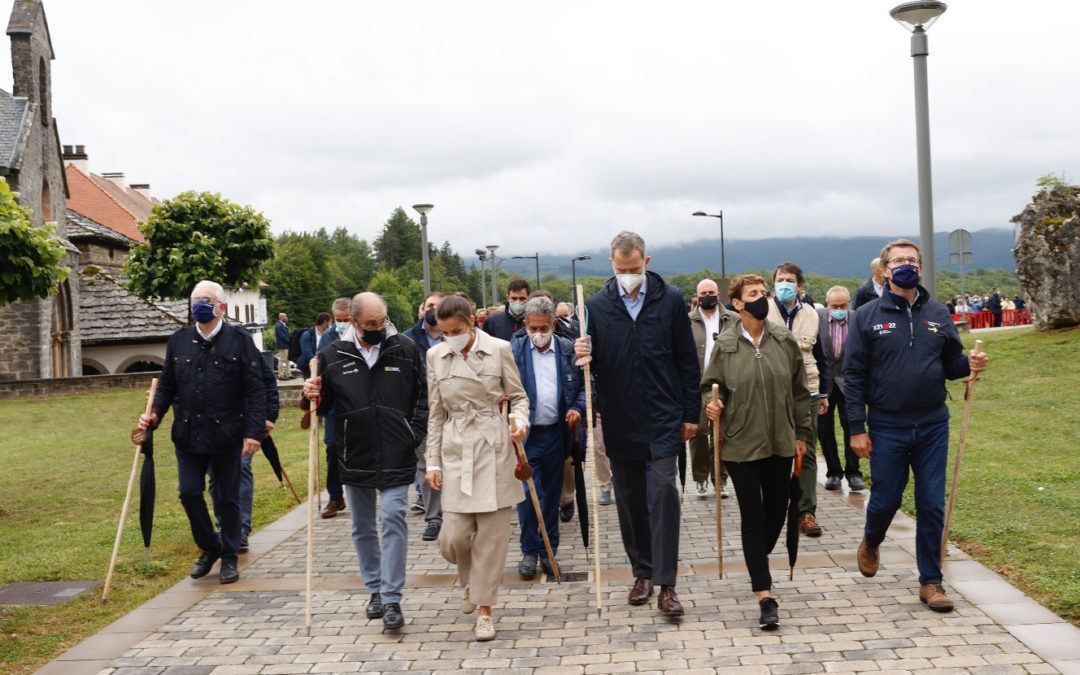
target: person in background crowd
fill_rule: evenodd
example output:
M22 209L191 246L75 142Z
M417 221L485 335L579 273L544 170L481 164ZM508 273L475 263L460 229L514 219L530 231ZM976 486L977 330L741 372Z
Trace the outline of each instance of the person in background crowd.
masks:
M850 294L847 288L833 285L826 293L827 308L819 308L819 341L827 362L831 381L828 393L829 408L818 416L817 434L827 466L826 490L840 490L842 478L846 478L850 490L858 492L866 489L859 464L860 460L851 447L849 427L843 394L843 374L842 370L847 337L856 311L850 309ZM843 434L844 462L841 463L835 434L834 411L839 419Z
M275 346L278 356L278 377L281 379L289 379L291 375L289 371L289 360L288 355L290 339L290 335L287 325L287 314L283 312L278 314L278 320L275 326Z
M661 587L657 607L665 616L680 616L685 612L676 594L680 525L677 457L696 432L700 411L700 375L693 335L681 292L647 269L648 262L644 240L634 232L622 231L611 241L611 263L615 274L602 289L587 300L589 335L574 342L580 361L591 360L604 427L605 442L612 469L621 536L635 579L627 598L630 605L648 603L655 583Z
M303 332L300 339L301 355L297 361L297 367L304 374L305 378L310 377L309 363L315 355L320 338L330 327L332 320L331 314L324 312L319 312L316 317L314 327Z
M995 287L992 295L986 300L985 308L992 314L992 327L1000 327L1002 322L1003 307L999 288Z
M851 308L856 309L861 306L880 296L885 283L881 268L881 262L880 258L875 258L870 262L871 272L871 277L862 285L857 290Z
M881 254L888 285L879 301L858 312L849 333L844 361L844 395L847 402L852 448L859 457L869 458L873 486L867 506L864 536L857 552L857 563L863 576L873 577L879 568L879 547L896 512L900 507L910 471L914 474L914 496L916 512L916 558L919 572L920 600L939 613L953 610L953 601L944 593L941 565L949 417L945 380L961 378L986 369L986 353L965 355L955 325L943 306L932 299L918 283L922 267L921 249L910 240L898 239L885 246Z
M715 338L722 332L732 327L739 315L720 306L718 286L715 281L707 278L700 280L696 288L697 306L688 314L696 346L699 366L703 372L707 367L713 350ZM712 426L706 418L703 403L697 433L690 441L691 470L697 496L704 500L707 496L708 479L712 477L715 489L720 490L722 499L727 497L727 472L722 463L720 481L714 475L714 447L712 439Z
M706 415L710 421L723 417L722 432L725 438L721 451L735 489L740 513L743 554L760 609L760 628L773 631L779 626L778 603L772 596L768 556L775 546L787 516L793 456L807 454L808 441L812 436L812 400L807 383L806 360L800 344L783 325L766 320L771 306L762 277L742 274L731 281L729 295L741 315L734 327L721 333L700 384L702 398L707 399ZM711 385L718 384L722 402L711 402Z
M824 530L816 520L816 503L817 476L815 444L818 417L828 411L829 406L830 372L819 339L819 317L816 311L800 302L798 295L805 282L803 270L793 262L783 262L774 271L775 296L769 306L769 320L784 326L791 332L802 350L808 382L812 396L811 424L814 432L807 441L808 450L803 458L803 464L799 479L802 494L799 504L801 532L810 537L820 536Z
M401 335L387 335L387 304L378 294L367 292L354 295L349 313L356 337L352 342L336 341L319 359L317 376L308 379L303 386L306 399L319 402L319 414L335 409L335 437L339 439L341 449L335 456L351 507L352 535L364 583L372 594L365 612L369 619L381 618L386 629L399 629L405 624L400 605L406 576L407 527L405 515L409 490L416 470L417 446L425 441L427 430L427 389L425 367L416 344ZM381 522L381 534L376 525L376 514Z
M1026 303L1024 299L1023 299L1018 292L1017 294L1014 294L1013 299L1014 307L1018 312L1024 310L1026 307Z
M530 293L530 287L528 281L523 279L517 279L509 282L505 311L494 313L489 312L487 318L482 327L483 331L492 336L510 342L514 333L524 327L524 308Z
M168 340L165 360L151 413L140 416L139 428L155 428L171 407L174 413L171 436L176 449L180 499L188 518L193 537L202 552L189 575L197 579L208 574L216 561L221 558L220 583L227 584L238 581L237 554L241 539L238 496L241 456L257 453L266 432L267 408L259 354L249 334L241 328L227 324L223 319L227 312L224 289L213 281L200 281L191 293L191 309L196 325L178 329ZM211 470L219 487L217 511L222 527L219 534L211 521L204 497L206 473Z
M422 536L423 541L436 541L441 530L443 518L440 492L431 488L426 479L426 446L421 444L418 448L418 460L417 475L420 487L420 509L424 514L426 526ZM404 333L416 343L420 350L422 359L426 362L427 351L442 342L442 333L438 326L436 315L436 307L445 294L440 292L431 292L425 298L420 307L420 317L416 325Z
M515 336L511 344L513 353L530 405L530 432L525 445L526 454L533 471L533 479L553 553L557 556L559 540L559 507L566 465L563 461L570 453L575 431L585 411L584 391L581 371L574 363L576 359L571 341L555 334L555 305L548 297L535 296L525 304L526 334ZM539 530L538 517L526 489L526 497L518 506L522 560L518 568L519 575L526 580L535 578L538 558L547 574L553 571Z
M457 567L459 583L465 586L460 608L467 614L479 609L474 635L478 641L493 640L496 634L492 614L508 551L511 507L521 501L521 484L514 474L518 461L510 440L524 441L529 430L529 400L523 388L510 344L475 328L473 303L463 294L446 295L436 307L436 317L444 342L427 350L427 378L430 413L428 427L426 479L434 489L441 490L445 521L438 541L442 556ZM511 434L500 409L505 400L518 428Z
M346 504L336 455L336 431L335 412L332 407L327 414L324 423L324 439L326 447L326 483L329 499L321 514L321 518L332 518L346 508ZM316 350L316 356L321 356L334 342L345 339L341 337L349 330L350 324L351 299L341 296L333 302L331 307L332 323L320 336Z
M571 339L575 339L580 336L580 329L579 322L574 312L574 308L572 304L568 302L559 302L556 308L558 321L565 327L563 333L569 335L574 335Z

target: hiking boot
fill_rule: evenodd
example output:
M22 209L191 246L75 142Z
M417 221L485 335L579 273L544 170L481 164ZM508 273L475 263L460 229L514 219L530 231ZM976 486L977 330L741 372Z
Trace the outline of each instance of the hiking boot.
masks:
M951 612L954 608L954 603L946 594L944 589L941 584L928 584L920 586L919 596L920 600L932 610L936 612Z
M816 522L814 515L815 514L807 513L802 516L800 523L800 531L805 535L809 537L817 537L821 535L824 529Z
M857 556L858 566L861 573L866 577L872 577L876 574L879 564L879 547L869 547L864 536L859 548Z
M528 554L525 554L518 566L518 572L521 579L526 580L531 580L536 577L537 569L537 556Z

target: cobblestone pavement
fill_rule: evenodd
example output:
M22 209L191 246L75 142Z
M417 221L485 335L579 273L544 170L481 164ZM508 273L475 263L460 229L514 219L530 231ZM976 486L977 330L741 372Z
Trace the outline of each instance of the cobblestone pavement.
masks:
M461 615L453 568L438 555L437 542L422 542L423 519L410 514L408 585L402 605L407 624L398 632L384 632L380 621L363 616L368 594L360 581L347 511L334 519L316 521L312 628L305 627L304 568L306 506L252 536L253 549L239 583L221 588L214 573L200 581L186 581L48 665L40 673L136 673L201 674L361 672L555 673L673 672L694 673L930 672L1021 673L1080 672L1080 633L953 547L946 568L946 586L958 604L952 614L934 614L919 602L914 556L914 522L899 515L882 549L882 568L874 578L863 578L854 563L860 537L865 496L819 490L818 519L826 531L819 539L802 538L794 580L788 580L786 552L773 552L774 592L780 603L781 629L769 634L758 629L758 610L740 554L736 499L723 500L724 578L717 574L714 499L686 495L683 509L678 592L687 614L679 620L662 617L654 604L631 608L625 601L631 576L619 537L614 506L601 507L603 603L599 616L594 605L593 568L581 541L576 518L564 526L558 559L564 572L586 580L522 582L517 576L517 532L515 523L506 573L495 613L498 634L494 642L473 641L474 616Z

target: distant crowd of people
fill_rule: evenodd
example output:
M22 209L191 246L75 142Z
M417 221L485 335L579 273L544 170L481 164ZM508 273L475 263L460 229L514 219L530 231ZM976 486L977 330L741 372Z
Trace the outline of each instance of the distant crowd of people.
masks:
M369 291L335 301L310 330L290 333L283 313L275 331L281 364L278 377L288 377L293 343L299 342L305 406L324 419L329 500L323 518L349 510L361 575L371 594L365 614L393 631L402 628L409 502L425 514L424 540L437 541L441 555L457 569L463 613L477 612L475 639L495 638L493 611L508 553L512 509L516 508L521 578L555 570L562 523L571 518L585 460L593 462L602 504L615 504L619 531L633 577L625 600L632 606L647 604L656 592L658 612L672 618L685 613L677 593L681 519L680 461L689 458L696 495L706 498L710 481L722 497L729 477L738 500L743 555L764 630L776 629L781 618L767 561L790 513L796 513L800 534L818 537L816 442L822 443L828 489L865 490L860 461L868 458L873 481L857 560L864 576L877 573L880 546L913 471L917 520L918 597L936 612L952 610L940 569L948 431L945 382L985 369L988 356L964 352L949 310L919 285L923 259L918 245L901 238L884 247L869 281L854 293L834 285L818 308L806 294L804 271L791 260L777 264L770 280L754 275L700 280L689 312L681 292L652 271L643 238L625 230L611 241L612 278L578 310L521 280L511 281L503 308L478 311L465 293L430 293L417 309L417 324L400 333L388 319L385 299ZM254 454L277 417L275 375L243 331L227 324L223 290L214 282L201 282L191 295L195 325L178 331L170 340L153 412L139 420L143 428L155 427L171 408L180 477L180 496L201 554L190 575L204 577L220 557L222 584L238 579L236 561L250 530L250 493L240 493L242 458ZM202 493L209 472L219 526L212 524ZM531 477L540 507L535 509L522 482ZM791 490L795 456L802 457L795 498ZM840 457L835 431L838 418L846 451ZM715 471L714 441L720 445L720 476ZM591 426L594 455L586 457Z

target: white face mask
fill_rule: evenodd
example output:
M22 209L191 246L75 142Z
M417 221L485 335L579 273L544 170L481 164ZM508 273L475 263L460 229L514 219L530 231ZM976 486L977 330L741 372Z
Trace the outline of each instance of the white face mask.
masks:
M642 284L644 278L644 274L615 274L618 282L622 288L627 294L631 293Z
M540 350L544 350L551 341L552 333L550 332L535 332L533 333L529 333L529 337L533 345Z
M471 336L471 330L460 335L450 336L444 335L443 339L450 347L455 352L460 353L467 346Z
M524 313L526 303L521 301L509 301L509 312L513 315L519 317Z

